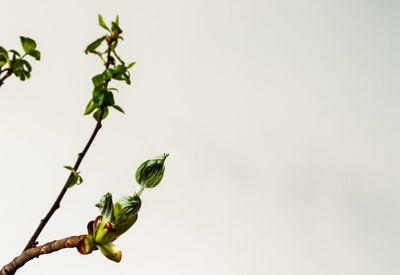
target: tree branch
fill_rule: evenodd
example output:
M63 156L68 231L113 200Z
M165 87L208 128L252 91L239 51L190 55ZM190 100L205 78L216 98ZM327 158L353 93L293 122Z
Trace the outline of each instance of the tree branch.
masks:
M60 203L66 192L68 188L68 183L69 179L74 175L71 172L60 193L45 217L41 220L37 228L32 236L26 245L24 251L31 248L35 247L37 239L43 229L49 220L56 210L60 207ZM82 152L78 154L78 157L74 166L74 170L77 171L83 159L91 145L98 132L102 126L101 124L104 111L104 107L101 107L95 128L92 134ZM105 66L107 70L113 62L113 58L111 55L111 45L118 37L114 37L110 36L110 38L107 42L107 61ZM109 83L110 79L105 82L106 88Z
M8 264L3 267L0 272L0 275L12 275L21 267L27 262L34 258L44 254L48 254L65 248L72 248L77 247L80 241L84 239L87 235L81 235L79 236L73 236L58 240L50 242L40 246L28 249L24 251L18 256L15 258Z
M73 174L72 172L67 180L58 196L50 209L44 218L40 222L37 228L25 247L24 250L34 247L37 239L43 229L49 220L56 210L60 207L60 203L65 194L68 189L67 184L69 179ZM77 171L83 159L91 145L101 127L102 127L101 121L102 115L103 117L104 108L100 108L99 117L94 130L86 145L81 153L79 153L77 160L73 168Z
M12 75L12 70L10 70L12 69L8 70L6 74L2 77L0 79L0 88L4 83L5 79L9 78L8 77Z

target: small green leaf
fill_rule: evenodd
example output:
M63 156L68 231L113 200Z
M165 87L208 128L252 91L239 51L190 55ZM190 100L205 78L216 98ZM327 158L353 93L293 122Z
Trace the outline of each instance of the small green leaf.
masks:
M37 46L35 41L34 40L27 37L20 36L20 40L23 48L26 54L30 54L31 51L36 49Z
M117 14L115 22L119 27L119 17Z
M14 75L19 78L20 78L21 81L23 81L27 78L26 77L23 71L21 70L17 70L19 71L13 71Z
M106 36L104 36L96 40L90 44L89 44L85 50L85 52L87 55L89 51L92 51L99 47L106 38Z
M25 65L27 71L30 72L32 71L32 68L29 62L25 60L22 60L24 65Z
M29 53L29 55L33 57L37 60L39 61L41 59L41 55L40 51L36 50L31 50Z
M94 100L92 99L91 99L88 104L85 110L84 115L88 115L93 112L97 107L98 109L98 105L92 101Z
M113 93L108 91L105 91L104 93L104 97L102 102L99 103L99 104L101 107L106 106L113 106L115 103L113 95Z
M110 69L106 69L103 73L103 77L105 81L106 81L112 78L112 71Z
M102 85L104 82L104 78L103 74L99 74L95 76L92 79L92 81L95 87Z
M110 47L113 52L116 53L114 52L116 47L117 47L118 43L118 40L114 41L111 45L111 47Z
M2 66L6 64L7 64L7 63L9 59L7 50L6 50L2 47L0 45L0 66Z
M116 105L111 106L118 111L124 114L126 113L124 111L120 106Z
M133 67L136 63L137 62L133 62L131 63L125 68L129 69Z
M99 13L98 17L98 21L99 25L105 29L110 32L110 30L105 23L101 15Z
M69 166L64 166L64 168L74 173L75 173L75 171L73 167Z
M113 69L112 73L113 71L113 78L117 80L124 80L123 75L126 73L127 69L124 65L118 65Z
M104 111L103 113L102 120L103 120L107 117L109 112L108 107L104 107ZM93 118L97 121L99 117L100 111L100 109L99 109L93 114Z
M114 22L112 22L111 29L112 32L122 33L122 31L118 25L119 24L117 24Z
M70 188L77 184L79 179L79 175L73 174L75 175L73 175L70 177L69 178L66 185L67 185L67 188Z
M9 52L13 53L13 58L16 56L20 57L21 55L20 56L19 52L16 52L18 51L11 49L13 50L9 50Z
M92 98L94 103L100 106L101 104L104 100L104 92L105 92L102 86L100 85L101 86L96 86L92 93L93 97Z

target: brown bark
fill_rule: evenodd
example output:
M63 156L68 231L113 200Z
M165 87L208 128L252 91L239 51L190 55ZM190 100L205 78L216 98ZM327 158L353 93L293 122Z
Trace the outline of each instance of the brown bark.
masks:
M8 264L3 267L0 272L0 275L12 275L21 267L27 262L34 258L44 254L48 254L65 248L73 248L77 246L81 240L85 238L86 235L82 235L78 236L73 236L58 240L46 243L46 244L25 250L20 255L15 258Z

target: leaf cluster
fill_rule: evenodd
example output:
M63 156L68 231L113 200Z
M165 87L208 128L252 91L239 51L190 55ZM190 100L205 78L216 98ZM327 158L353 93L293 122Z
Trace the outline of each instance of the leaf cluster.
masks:
M23 81L30 78L32 69L32 67L28 61L25 58L27 55L32 57L36 59L36 60L40 60L42 54L37 49L37 44L33 39L26 37L21 36L20 41L24 52L23 56L17 51L13 49L7 50L0 45L0 76L2 73L6 73L9 75L13 74L21 80Z
M118 41L124 39L121 35L122 31L119 25L119 18L117 16L115 21L111 22L111 27L109 28L105 23L101 15L98 15L98 22L101 27L107 31L107 34L97 39L88 45L85 50L86 54L91 53L97 55L102 61L105 67L103 72L92 77L93 88L92 97L85 109L84 116L93 113L93 117L97 120L106 118L109 112L109 107L112 107L118 111L124 113L123 109L119 106L115 104L114 96L114 92L119 90L115 88L109 88L108 85L111 80L123 81L130 86L131 82L129 69L134 66L135 62L130 63L127 65L119 56L116 51L118 45ZM107 47L102 50L98 50L104 45ZM101 119L100 117L101 108L103 110Z

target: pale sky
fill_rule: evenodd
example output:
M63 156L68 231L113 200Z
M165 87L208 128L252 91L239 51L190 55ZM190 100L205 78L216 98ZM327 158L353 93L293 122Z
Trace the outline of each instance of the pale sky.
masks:
M35 38L42 55L41 62L32 61L32 78L25 83L10 77L0 89L2 106L0 110L1 236L0 262L3 266L20 253L39 222L47 212L68 176L63 165L73 165L96 123L82 114L92 91L91 77L104 69L98 59L83 52L88 44L104 33L97 23L97 14L101 13L108 24L118 13L125 40L119 44L119 52L125 60L138 62L132 70L133 85L116 84L120 91L115 102L124 108L126 116L112 110L80 169L85 183L71 189L39 238L42 243L86 232L86 223L100 214L94 205L105 192L112 192L115 198L133 193L138 187L134 179L135 170L144 160L165 152L170 153L163 181L157 188L145 191L142 197L143 205L135 226L114 243L123 251L122 261L116 265L98 252L82 257L75 249L63 250L31 261L18 271L19 275L38 274L233 275L251 274L292 275L396 275L400 273L400 206L399 169L400 111L399 78L400 70L399 1L294 1L209 0L199 1L2 1L0 46L20 50L19 35Z

